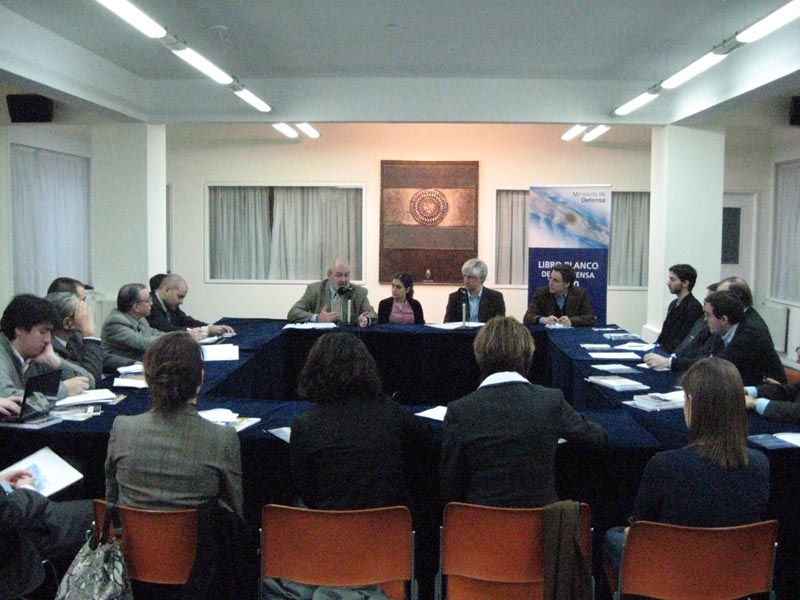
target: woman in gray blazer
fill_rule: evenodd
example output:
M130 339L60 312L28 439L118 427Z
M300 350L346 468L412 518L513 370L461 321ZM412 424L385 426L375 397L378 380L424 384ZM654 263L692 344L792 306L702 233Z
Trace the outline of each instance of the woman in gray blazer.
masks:
M198 391L203 381L203 364L200 346L185 332L173 332L159 337L148 348L144 357L144 375L152 395L152 409L144 414L116 417L110 436L106 464L106 500L135 508L159 510L195 507L214 499L241 516L243 503L241 462L239 441L235 429L212 423L198 415L196 404Z

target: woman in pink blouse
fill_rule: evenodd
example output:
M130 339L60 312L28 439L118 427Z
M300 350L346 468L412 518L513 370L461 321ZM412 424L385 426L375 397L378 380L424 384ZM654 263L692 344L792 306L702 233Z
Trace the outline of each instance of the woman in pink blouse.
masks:
M421 304L413 298L413 280L410 274L403 272L398 272L392 280L392 297L380 301L378 309L378 321L381 325L385 323L402 324L424 324L425 322Z

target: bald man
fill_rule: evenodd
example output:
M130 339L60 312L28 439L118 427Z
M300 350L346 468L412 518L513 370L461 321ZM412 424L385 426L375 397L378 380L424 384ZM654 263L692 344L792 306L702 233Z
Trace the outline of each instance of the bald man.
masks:
M362 327L367 327L377 320L377 315L368 300L366 287L351 284L350 279L351 270L349 264L344 259L337 259L328 270L326 279L321 282L312 283L307 287L303 296L292 307L287 316L288 320L294 322L330 322L338 324L357 324Z
M174 274L168 274L163 277L155 291L151 291L152 303L152 310L146 318L151 327L163 332L188 330L195 339L201 339L208 336L215 336L225 333L234 333L233 327L225 325L209 325L188 315L180 308L183 303L188 292L188 286L186 282L181 276Z

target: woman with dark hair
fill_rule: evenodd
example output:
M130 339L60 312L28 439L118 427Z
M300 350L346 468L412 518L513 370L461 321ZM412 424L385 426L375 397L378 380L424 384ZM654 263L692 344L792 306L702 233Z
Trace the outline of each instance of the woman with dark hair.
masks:
M443 503L456 501L500 507L539 507L558 500L555 485L555 454L559 438L602 446L608 437L602 428L579 415L563 398L561 391L532 384L525 378L534 352L534 343L530 332L514 318L497 316L487 322L475 338L474 352L483 380L476 391L448 405L444 421L440 471L441 497Z
M290 452L293 478L298 496L308 508L340 510L370 508L409 503L407 476L411 460L429 438L428 431L422 421L393 401L381 394L381 383L375 361L363 343L351 333L337 332L324 335L315 342L299 377L298 394L314 402L314 406L307 412L296 417L292 423Z
M747 448L747 416L742 394L742 380L736 367L728 361L717 358L707 358L696 362L681 379L685 396L684 415L689 431L689 445L679 449L662 452L652 457L645 468L630 520L646 520L685 526L708 527L724 527L748 524L762 519L769 494L769 463L764 454L756 450ZM618 569L626 533L622 528L612 528L606 535L605 555L611 564Z
M110 436L106 464L106 500L134 508L161 510L196 507L212 499L241 516L243 505L239 440L235 429L212 423L198 415L196 404L198 391L203 381L203 361L200 347L187 332L172 332L159 337L147 349L144 356L144 375L152 396L152 409L146 413L134 416L120 416L115 419Z
M380 301L378 309L378 323L383 324L387 323L404 324L425 324L423 310L420 303L413 298L414 291L412 278L410 274L401 271L395 275L392 281L392 296Z

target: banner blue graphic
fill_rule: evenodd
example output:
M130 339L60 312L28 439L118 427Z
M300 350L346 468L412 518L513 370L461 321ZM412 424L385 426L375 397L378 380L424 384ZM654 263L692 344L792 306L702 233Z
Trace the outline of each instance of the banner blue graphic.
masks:
M565 186L531 187L528 206L529 280L528 302L538 287L547 286L551 268L558 262L571 265L576 271L575 285L587 289L598 324L606 323L608 256L611 220L611 185L597 186Z

